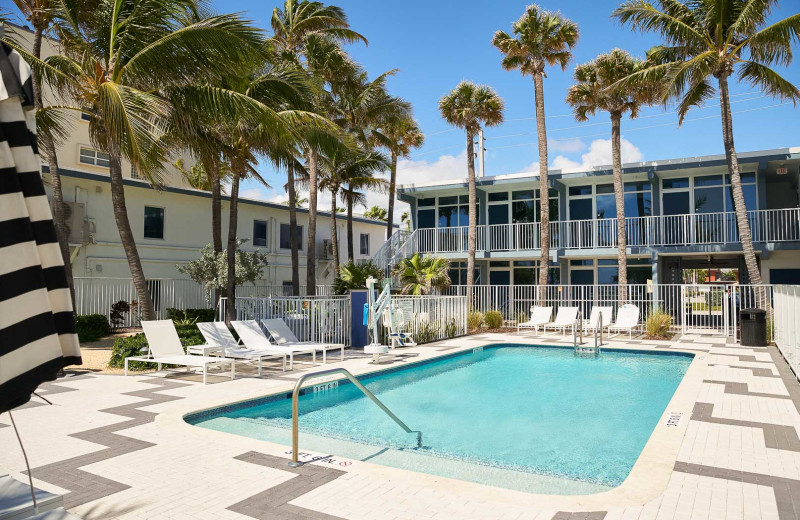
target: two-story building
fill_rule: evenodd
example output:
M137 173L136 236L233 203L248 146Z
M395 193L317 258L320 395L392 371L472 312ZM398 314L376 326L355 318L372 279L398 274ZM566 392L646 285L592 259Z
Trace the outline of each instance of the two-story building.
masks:
M536 173L477 178L478 218L476 264L476 283L492 285L536 285L540 266L540 197L547 192L550 205L550 279L552 284L600 285L617 283L617 219L611 166L602 166L587 170L550 170L548 187L544 190ZM718 155L623 164L629 283L675 284L684 282L684 272L691 269L724 270L735 273L740 283L748 283L735 217L725 155ZM800 283L800 191L798 186L800 147L739 153L743 189L753 239L764 283ZM406 255L417 252L445 257L452 261L451 280L456 285L465 283L468 227L468 188L465 181L400 186L397 197L411 205L412 229L409 235L395 240L397 254Z

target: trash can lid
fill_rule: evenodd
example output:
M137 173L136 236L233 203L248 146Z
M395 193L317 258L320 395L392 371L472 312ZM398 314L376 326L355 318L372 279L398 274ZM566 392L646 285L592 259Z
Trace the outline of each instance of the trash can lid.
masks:
M740 310L740 314L766 314L766 311L762 309L756 308L751 308L747 309L742 309Z

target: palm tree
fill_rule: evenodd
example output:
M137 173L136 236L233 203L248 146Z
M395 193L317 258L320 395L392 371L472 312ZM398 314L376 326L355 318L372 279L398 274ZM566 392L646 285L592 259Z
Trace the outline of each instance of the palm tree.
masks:
M421 295L430 294L435 291L441 291L448 288L451 283L449 275L450 262L446 259L434 256L428 256L422 257L416 252L412 257L401 259L393 269L393 273L399 280L402 287L400 291L404 294Z
M318 94L313 101L319 114L324 113L324 84L333 81L339 76L343 65L349 65L349 59L340 47L340 43L368 42L362 35L350 29L346 14L340 7L304 0L285 0L283 8L274 8L271 23L274 34L272 40L280 58L308 70L318 80ZM309 217L307 243L307 290L309 295L314 295L316 290L316 238L318 178L318 150L314 145L314 134L305 145L301 146L304 157L309 193ZM291 236L296 237L296 217L294 195L294 178L291 174L288 179ZM299 290L298 245L292 237L292 282L295 295Z
M372 206L362 215L367 218L386 222L388 218L388 214L386 209L378 206Z
M600 55L592 61L576 67L574 74L575 84L570 87L566 100L572 107L577 121L583 122L598 111L608 111L611 119L611 133L613 180L617 215L618 265L619 300L621 304L627 300L627 242L621 158L620 129L622 115L629 112L631 119L636 118L642 105L655 103L658 84L650 82L629 82L623 87L610 88L623 78L646 68L645 60L635 58L625 51L616 48L608 53Z
M544 104L543 79L546 75L545 69L547 65L559 65L563 71L572 57L571 49L577 44L579 33L577 25L557 12L546 11L535 5L529 5L520 19L512 24L513 37L503 31L497 31L491 41L503 54L502 67L507 70L520 69L521 74L532 76L534 83L535 104L538 142L540 190L540 228L541 254L539 276L539 284L544 287L548 283L550 236L549 223L550 219L549 200L548 157ZM543 288L539 295L544 296Z
M386 158L380 153L375 151L365 152L359 149L354 150L344 145L340 145L337 149L325 155L320 157L319 166L321 175L320 188L329 191L331 198L331 236L333 263L333 272L338 273L340 263L338 245L338 232L335 215L340 211L337 207L337 197L342 196L347 184L351 182L357 185L376 181L372 174L386 167Z
M415 121L410 117L402 117L391 122L381 130L381 134L385 137L384 144L390 151L390 158L389 203L388 208L386 238L389 239L393 232L394 218L394 208L398 157L409 157L411 149L421 147L424 142L424 135Z
M51 188L53 192L53 217L60 249L65 269L74 309L75 309L74 281L72 272L67 228L65 218L65 207L61 180L56 151L55 135L39 130L38 141L40 152L47 162ZM34 37L32 49L32 54L37 58L41 58L41 46L44 33L48 31L52 22L53 6L51 0L14 0L15 5L34 28ZM35 68L32 72L32 82L34 98L34 106L37 111L43 108L42 81L38 72Z
M474 283L474 277L477 225L475 171L474 162L474 140L482 126L496 126L503 122L504 101L492 88L484 85L478 85L468 81L462 81L455 89L440 99L439 108L442 116L449 124L466 130L468 186L469 184L469 204L468 215L469 221L468 236L467 295L471 294L471 289Z
M726 156L737 225L745 262L751 283L762 284L742 189L740 172L734 140L728 80L736 71L738 78L774 97L795 101L800 100L800 91L770 67L776 65L788 66L792 60L791 42L800 38L800 13L766 26L766 21L777 1L711 0L684 3L679 0L633 0L624 3L614 11L614 17L636 30L656 32L665 40L664 44L652 48L647 55L651 66L630 76L620 84L645 78L662 80L664 101L677 100L680 124L691 107L701 105L717 92L710 79L716 80L720 101L723 143ZM759 305L767 305L766 301L760 297Z
M407 210L401 214L401 223L405 223L408 229L410 230L411 219L410 218L410 210Z
M167 134L173 108L166 91L180 89L234 72L250 60L263 43L259 31L234 15L219 15L192 22L196 14L193 3L182 4L183 10L167 0L99 0L91 12L80 12L80 2L60 2L54 15L53 26L66 53L39 60L22 49L17 49L63 99L75 102L76 106L60 105L42 108L52 122L59 118L55 114L68 110L90 114L89 133L94 146L109 156L110 185L115 218L138 297L143 319L155 319L155 313L128 217L121 166L123 157L154 184L159 184L168 152L164 138ZM222 102L207 89L195 101L205 103L209 112L219 109Z

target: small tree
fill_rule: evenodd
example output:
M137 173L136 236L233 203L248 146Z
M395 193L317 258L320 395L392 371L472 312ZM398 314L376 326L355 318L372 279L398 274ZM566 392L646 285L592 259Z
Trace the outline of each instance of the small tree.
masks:
M412 257L402 259L394 268L393 274L399 279L403 294L420 295L425 295L445 290L452 284L449 275L450 262L444 258L433 256L421 256L416 252Z
M366 280L371 277L379 280L383 278L383 270L371 261L357 264L351 260L340 266L339 270L333 284L334 293L338 295L345 294L354 289L366 289Z
M363 216L370 219L377 220L385 222L388 220L388 213L386 209L378 206L373 206L365 212Z
M187 275L197 283L203 285L207 302L211 304L211 296L213 291L223 289L227 286L228 276L228 269L227 256L225 252L215 252L209 243L201 252L201 257L186 264L176 264L177 271ZM236 248L235 284L253 283L262 278L264 268L268 265L267 256L259 251L255 251L251 253L241 250L241 245L248 240L239 238Z

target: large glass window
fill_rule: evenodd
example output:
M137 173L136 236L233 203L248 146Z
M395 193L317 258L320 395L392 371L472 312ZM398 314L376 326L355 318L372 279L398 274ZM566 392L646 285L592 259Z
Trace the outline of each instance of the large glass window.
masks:
M369 234L361 233L360 236L360 255L370 255L370 238Z
M451 262L450 269L448 273L451 281L451 285L466 285L467 281L467 262ZM474 284L480 284L480 270L476 267L474 270Z
M469 212L468 195L454 196L439 197L438 202L438 210L437 227L441 228L452 227L464 227L469 225ZM479 213L479 205L476 204L476 212Z
M144 206L144 238L157 239L164 239L165 209L160 207Z
M252 242L254 246L267 246L267 225L266 221L258 220L254 220L253 223L253 242Z
M291 249L291 242L290 225L281 223L280 228L280 242L279 247L282 249ZM298 250L303 251L303 243L302 239L303 235L303 226L297 226L296 230L296 234L298 245Z
M80 146L79 151L79 162L83 164L104 167L109 167L110 158L108 154L104 153L92 148Z
M435 217L436 211L433 209L426 209L424 210L418 210L417 214L418 218L417 225L418 223L418 228L432 228L436 227L436 222Z

